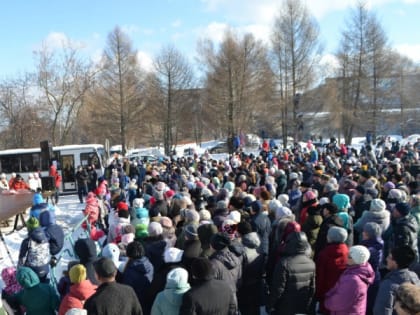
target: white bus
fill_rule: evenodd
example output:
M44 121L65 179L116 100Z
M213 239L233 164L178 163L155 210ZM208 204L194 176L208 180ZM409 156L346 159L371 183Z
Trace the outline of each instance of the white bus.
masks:
M78 166L86 167L94 164L98 177L104 175L105 162L106 164L104 146L99 144L85 144L81 145L73 145L57 146L52 148L52 155L49 161L42 160L41 148L0 150L0 173L5 173L9 180L12 173L20 174L26 182L30 173L40 172L42 176L48 176L49 171L49 167L53 162L57 167L57 171L62 175L62 183L60 188L60 192L65 193L72 193L77 192L77 187L75 177L75 173Z

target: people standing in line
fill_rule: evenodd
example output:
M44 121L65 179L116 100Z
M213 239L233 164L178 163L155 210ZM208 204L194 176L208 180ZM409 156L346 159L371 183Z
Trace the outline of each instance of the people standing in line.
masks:
M88 174L85 169L81 166L79 166L75 175L77 184L78 194L79 200L81 204L84 202L83 199L87 194L88 190L87 188Z

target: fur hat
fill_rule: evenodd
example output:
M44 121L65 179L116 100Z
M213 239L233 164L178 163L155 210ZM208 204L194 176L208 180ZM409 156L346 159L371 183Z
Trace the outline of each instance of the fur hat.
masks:
M151 236L158 236L162 234L163 233L163 229L161 224L158 222L150 222L150 223L147 230L148 230L148 235Z
M406 311L408 311L407 314L420 314L420 286L416 285L409 282L406 282L400 285L399 285L396 291L396 301L399 301L402 307Z
M348 236L347 230L341 227L333 226L329 228L327 234L327 239L329 243L344 243L346 240Z
M386 209L386 205L384 201L380 199L373 199L370 204L370 208L369 210L373 212L377 212L384 211Z
M84 280L86 279L86 269L83 264L78 264L74 266L69 270L69 276L71 283L76 284L80 283Z
M349 251L349 257L353 260L355 264L362 264L367 263L370 257L370 253L367 247L360 245L355 245L357 246L352 246Z
M210 211L209 211L205 209L199 211L200 221L209 221L213 218L211 218L211 215Z
M226 233L220 232L212 236L211 241L211 246L216 250L221 250L225 248L231 244L231 240L228 234Z

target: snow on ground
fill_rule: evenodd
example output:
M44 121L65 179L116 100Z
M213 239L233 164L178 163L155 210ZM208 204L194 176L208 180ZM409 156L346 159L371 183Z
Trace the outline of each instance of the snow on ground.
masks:
M57 256L60 260L54 272L58 281L61 276L63 270L67 270L67 263L72 260L77 260L73 255L72 246L70 242L71 239L76 240L81 237L86 237L86 235L80 227L74 230L74 227L83 220L83 212L85 205L80 203L77 195L66 195L64 196L60 196L59 202L55 209L57 223L63 228L66 237L63 249ZM21 241L27 236L27 231L26 227L12 233L10 233L12 228L5 228L1 227L5 242L0 241L0 255L2 258L0 261L0 271L4 268L10 266L16 266L17 264ZM29 208L26 212L26 219L29 212ZM14 217L13 221L9 221L13 227ZM10 253L11 259L7 252L7 248Z

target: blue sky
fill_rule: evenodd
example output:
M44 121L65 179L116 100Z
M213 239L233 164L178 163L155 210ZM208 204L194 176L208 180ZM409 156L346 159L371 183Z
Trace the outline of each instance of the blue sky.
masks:
M271 25L280 5L281 0L103 0L75 0L69 1L49 0L18 0L10 1L2 0L2 17L0 21L0 37L2 44L0 59L0 79L28 71L32 71L35 66L33 52L41 47L43 43L52 48L58 47L66 37L82 48L84 56L97 61L105 46L107 34L117 25L121 26L129 35L141 61L145 66L149 66L153 57L165 45L172 44L192 60L196 53L196 46L198 38L207 37L219 42L227 25L241 32L251 32L264 41L268 40ZM420 0L369 0L368 5L377 14L389 38L391 45L400 52L420 63ZM325 46L326 59L336 50L341 31L356 0L307 0L308 6L320 25L321 39Z

